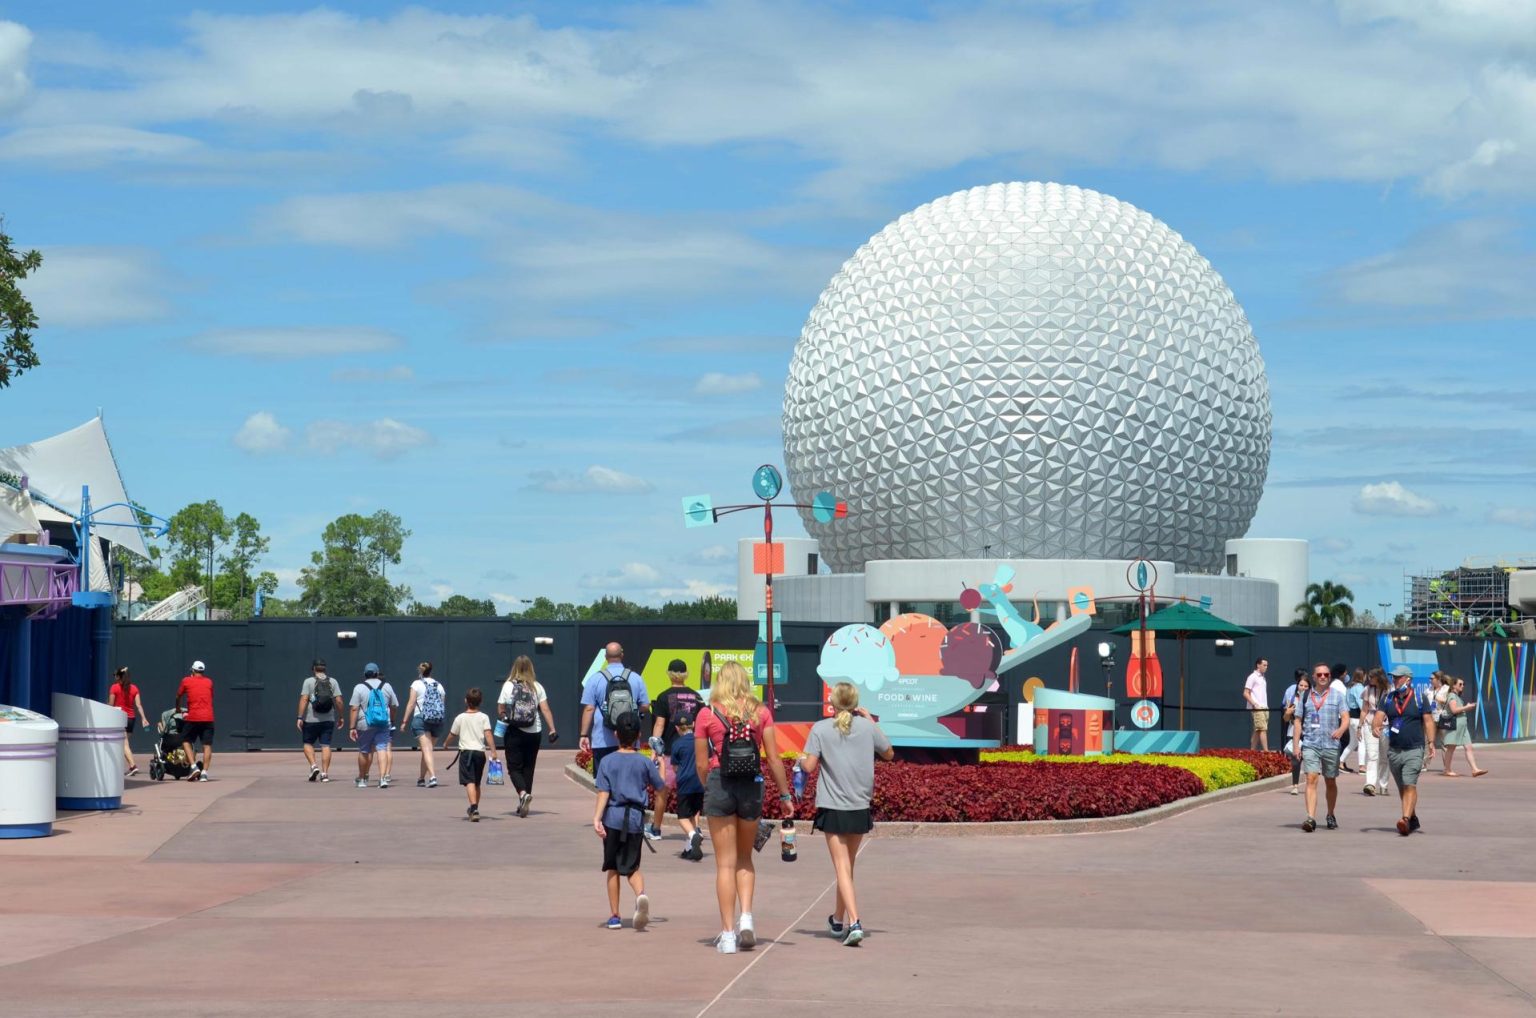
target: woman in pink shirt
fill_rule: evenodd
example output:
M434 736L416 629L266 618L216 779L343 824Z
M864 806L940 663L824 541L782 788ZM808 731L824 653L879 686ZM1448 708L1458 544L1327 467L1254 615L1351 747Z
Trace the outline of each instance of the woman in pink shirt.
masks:
M698 775L705 788L704 807L716 862L716 888L722 926L716 942L718 952L728 954L756 946L752 909L755 886L754 843L763 807L761 764L764 754L786 810L793 809L793 797L778 750L771 712L757 700L744 667L731 661L721 668L710 689L710 705L696 716L695 740Z

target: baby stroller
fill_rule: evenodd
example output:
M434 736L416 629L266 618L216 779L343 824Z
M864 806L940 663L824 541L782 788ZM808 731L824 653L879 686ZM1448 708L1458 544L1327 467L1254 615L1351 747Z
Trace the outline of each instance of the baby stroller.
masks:
M154 747L154 756L150 764L149 777L155 781L163 781L167 775L178 781L192 774L192 755L181 734L185 713L177 708L163 712L158 727L162 735Z

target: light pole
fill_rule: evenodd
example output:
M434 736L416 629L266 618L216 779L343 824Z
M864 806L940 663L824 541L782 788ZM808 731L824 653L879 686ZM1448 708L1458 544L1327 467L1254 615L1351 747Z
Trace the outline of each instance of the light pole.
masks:
M1105 696L1112 699L1112 681L1111 677L1112 669L1115 665L1113 645L1106 640L1098 644L1097 648L1098 654L1105 678Z
M773 538L772 509L776 506L783 508L810 509L817 522L826 523L847 517L847 503L826 492L819 492L809 504L774 502L782 489L783 481L778 469L770 464L761 464L753 474L752 487L760 502L715 507L709 495L689 496L682 498L684 520L687 527L709 526L717 522L720 516L761 507L764 513L764 541L754 548L755 571L765 576L765 605L760 622L759 643L764 644L764 668L754 668L765 685L765 704L775 711L775 645L779 640L774 618L772 578L776 571L782 571L782 544L776 556Z

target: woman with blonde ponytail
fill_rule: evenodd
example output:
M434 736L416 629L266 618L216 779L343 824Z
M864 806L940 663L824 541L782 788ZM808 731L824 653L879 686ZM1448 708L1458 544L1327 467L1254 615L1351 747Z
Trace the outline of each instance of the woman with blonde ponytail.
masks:
M828 917L828 931L846 946L857 946L864 938L854 891L854 866L863 837L873 829L870 806L874 790L874 759L891 760L895 754L890 742L866 709L859 706L858 689L843 681L832 688L829 698L835 717L817 722L810 730L800 765L807 774L820 772L816 787L816 812L812 829L823 832L835 872L837 893L834 913Z
M745 669L734 661L720 668L711 687L709 709L701 710L695 720L696 769L705 789L703 810L708 823L716 865L716 888L722 928L715 942L718 952L727 954L754 947L756 940L752 910L755 888L754 843L763 808L762 760L766 761L787 814L792 815L794 801L778 749L772 714L756 697Z

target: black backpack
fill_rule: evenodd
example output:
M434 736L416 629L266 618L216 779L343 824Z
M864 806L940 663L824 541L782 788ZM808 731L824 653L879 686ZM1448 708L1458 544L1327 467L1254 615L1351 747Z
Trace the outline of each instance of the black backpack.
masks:
M335 698L332 692L333 688L332 681L328 676L324 678L315 677L314 686L309 703L310 710L317 715L329 714L334 708Z
M640 724L639 708L630 685L631 673L626 668L621 674L609 676L604 698L602 714L605 725L616 730L627 717L638 731Z
M715 708L711 707L712 712L727 730L719 756L719 769L723 778L732 779L757 778L761 773L758 746L749 723L730 721Z

